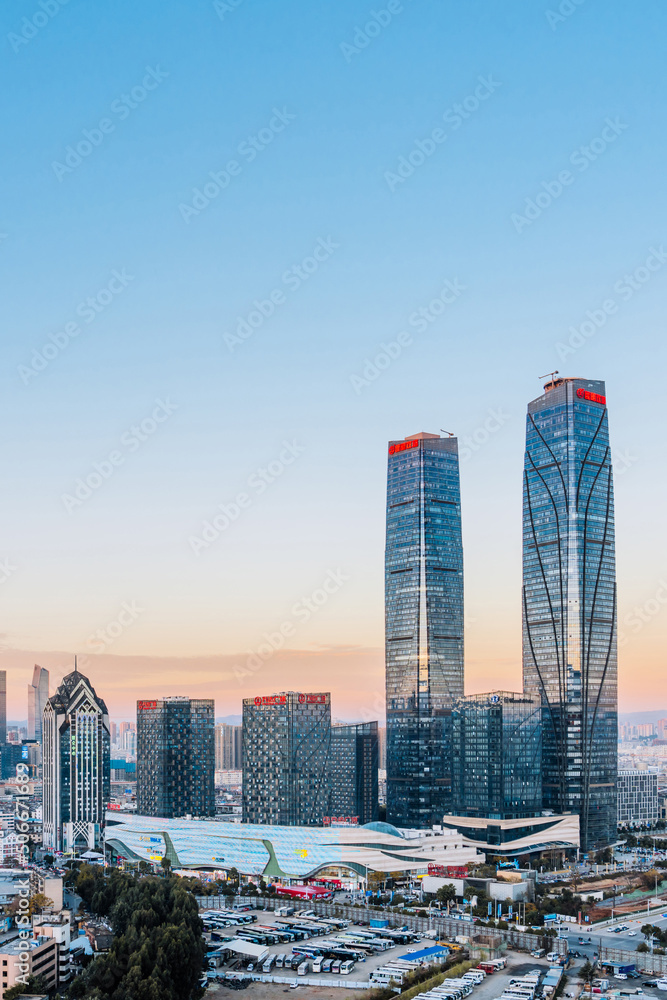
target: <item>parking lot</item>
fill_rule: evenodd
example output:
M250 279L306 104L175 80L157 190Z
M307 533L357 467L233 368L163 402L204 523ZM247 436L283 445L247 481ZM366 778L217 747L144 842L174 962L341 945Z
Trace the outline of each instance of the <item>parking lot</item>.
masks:
M367 981L374 970L384 965L389 961L405 957L410 958L410 954L430 946L436 942L423 937L416 942L403 945L396 945L376 955L370 955L356 963L348 978L352 981ZM251 911L257 918L256 923L245 925L250 929L258 925L280 927L279 918L271 911ZM273 955L284 954L291 955L293 944L280 943L273 945L267 945L268 953ZM323 985L340 979L340 974L314 973L310 971L307 977L320 979ZM278 969L274 967L271 971L271 975L286 977L297 980L297 972L290 969ZM300 943L318 946L318 941L329 940L335 936L335 932L319 937L311 937L306 941L293 943L297 945ZM351 924L344 930L351 931L358 929L369 930L368 925ZM235 929L231 927L218 932L226 937L233 937ZM262 972L261 966L252 971ZM221 966L220 971L224 972L227 966ZM350 991L346 990L346 997Z

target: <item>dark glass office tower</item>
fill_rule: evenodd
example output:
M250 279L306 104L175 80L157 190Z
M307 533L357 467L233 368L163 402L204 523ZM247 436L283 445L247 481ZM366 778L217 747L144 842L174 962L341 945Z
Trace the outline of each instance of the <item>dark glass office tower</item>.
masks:
M215 763L214 719L214 699L191 699L184 697L171 697L160 700L137 701L137 813L141 815L165 818L208 817L215 815L214 769Z
M440 821L450 808L451 783L449 737L452 701L463 695L463 572L458 444L455 438L422 433L389 444L385 573L385 633L387 733L387 820L399 827L425 828Z
M470 695L456 702L452 716L452 815L505 819L540 816L542 809L542 714L540 698L529 694L501 691L485 694Z
M330 817L356 817L359 824L363 825L378 820L378 774L379 752L378 725L376 721L356 724L333 726L331 730L331 789L329 812Z
M242 743L243 747L243 823L294 826L320 826L328 812L330 785L331 706L329 693L303 693L290 692L243 699Z
M541 697L543 705L544 744L543 805L559 813L579 812L582 849L589 850L613 842L616 832L617 728L617 678L615 549L612 469L604 382L578 378L553 378L545 387L545 392L528 406L523 502L523 659L524 689Z

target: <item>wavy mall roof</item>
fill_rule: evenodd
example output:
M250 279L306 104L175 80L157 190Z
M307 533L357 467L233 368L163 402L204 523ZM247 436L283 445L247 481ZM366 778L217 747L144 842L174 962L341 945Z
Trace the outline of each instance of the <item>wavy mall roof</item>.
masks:
M112 812L107 814L106 846L121 858L157 864L166 855L174 868L236 870L245 875L299 878L309 877L331 865L343 866L361 874L368 870L384 872L408 871L426 875L428 864L463 866L481 859L476 850L464 845L462 836L454 831L435 833L428 831L399 831L385 824L371 824L365 827L288 827L238 824L208 820L164 819L132 815L124 816Z

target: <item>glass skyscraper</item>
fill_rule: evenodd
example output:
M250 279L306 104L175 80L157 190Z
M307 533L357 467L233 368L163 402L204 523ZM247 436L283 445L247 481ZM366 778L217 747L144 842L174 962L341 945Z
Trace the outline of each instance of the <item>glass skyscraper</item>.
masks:
M331 786L329 805L329 817L355 817L361 826L378 820L378 766L379 754L378 723L374 722L332 726L330 750Z
M215 763L214 726L214 700L175 696L157 700L141 700L137 702L137 810L140 815L173 818L186 816L207 817L215 815L214 767Z
M243 699L242 735L243 755L243 822L266 825L303 826L320 826L328 813L331 782L331 706L329 693L284 692L277 694Z
M582 848L586 851L614 841L616 832L617 734L617 674L615 549L613 487L605 388L604 382L577 378L552 378L541 396L529 403L523 490L523 663L524 689L543 699L543 805L559 813L579 812Z
M457 816L468 816L501 819L514 819L542 815L542 715L540 698L522 693L500 691L486 694L470 695L456 702L452 717L452 813Z
M463 570L458 443L456 438L422 433L389 444L385 573L385 637L387 728L387 821L399 827L425 828L441 822L443 814L449 812L451 789L449 738L452 702L463 695Z

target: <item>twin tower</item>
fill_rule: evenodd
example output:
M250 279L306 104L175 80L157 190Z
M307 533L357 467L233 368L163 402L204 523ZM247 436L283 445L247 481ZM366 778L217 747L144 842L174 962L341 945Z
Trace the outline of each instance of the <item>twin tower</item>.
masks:
M605 388L601 381L552 377L542 395L528 404L523 482L523 566L522 607L524 692L538 700L542 733L541 807L557 813L579 813L582 849L587 850L614 842L616 829L617 706L616 586L613 487ZM458 439L421 433L389 444L385 576L386 701L387 705L387 820L399 827L425 828L438 823L452 810L452 715L464 695L464 596Z

